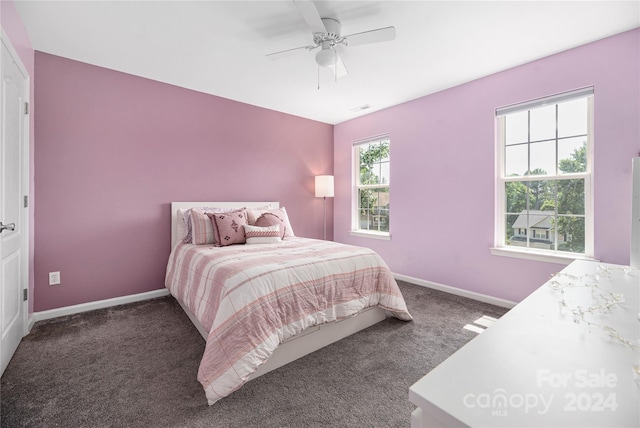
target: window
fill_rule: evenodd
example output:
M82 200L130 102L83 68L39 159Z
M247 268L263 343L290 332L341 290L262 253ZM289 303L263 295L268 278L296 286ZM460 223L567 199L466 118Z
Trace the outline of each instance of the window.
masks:
M498 177L497 190L496 247L532 253L578 258L593 256L593 228L591 178L592 158L593 88L587 88L497 110Z
M389 234L390 213L389 202L390 176L390 139L386 135L365 140L354 142L353 148L354 152L354 184L352 233L364 233L368 236L375 236L388 238Z

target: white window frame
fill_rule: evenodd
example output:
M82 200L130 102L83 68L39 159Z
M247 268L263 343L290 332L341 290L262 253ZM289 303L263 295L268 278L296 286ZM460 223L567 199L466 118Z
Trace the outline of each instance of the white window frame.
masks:
M359 219L359 189L375 189L385 187L390 190L390 181L386 184L360 185L359 182L360 161L358 147L365 144L374 143L383 140L391 140L389 134L384 134L360 140L354 141L352 147L352 154L353 162L352 167L353 171L352 178L352 218L350 235L355 236L377 239L387 240L391 240L391 221L389 224L389 232L362 229L360 228ZM391 161L388 162L391 170Z
M593 260L594 254L593 166L593 140L594 92L593 87L588 87L497 109L496 114L496 163L495 216L494 245L491 249L491 254L496 255L563 264L568 264L577 259L588 260ZM535 180L536 176L505 177L505 115L525 110L530 110L544 105L555 104L579 98L587 98L587 160L586 171L582 173L572 173L540 176L539 180L549 180L584 179L585 187L585 254L561 251L511 246L505 245L506 233L506 218L505 183L513 181L528 181Z

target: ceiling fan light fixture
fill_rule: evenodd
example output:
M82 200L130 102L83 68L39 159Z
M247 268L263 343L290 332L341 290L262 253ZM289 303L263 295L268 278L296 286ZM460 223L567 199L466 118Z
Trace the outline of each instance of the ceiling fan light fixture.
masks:
M351 45L355 46L393 40L396 35L394 26L385 27L352 34L345 36L341 36L341 23L335 18L321 17L313 1L293 0L299 12L306 23L313 37L314 44L272 53L266 56L270 59L275 59L287 56L296 52L307 51L312 51L317 48L321 48L315 55L315 60L318 66L318 74L320 73L319 67L328 68L333 72L336 80L349 74L343 61L341 51L337 47L343 49Z
M322 67L334 67L336 60L336 54L333 48L323 48L321 51L317 52L315 58L318 65Z

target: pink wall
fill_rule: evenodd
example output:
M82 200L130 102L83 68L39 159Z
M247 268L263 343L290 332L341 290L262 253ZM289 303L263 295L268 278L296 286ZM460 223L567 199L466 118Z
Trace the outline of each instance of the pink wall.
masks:
M336 185L334 216L334 236L337 241L370 247L379 252L394 272L417 278L518 302L547 280L549 275L560 270L560 265L490 255L489 248L493 245L494 223L494 110L498 107L592 85L595 89L595 188L595 256L605 262L629 264L631 192L631 158L640 153L640 29L636 29L397 106L334 126L334 170ZM391 241L381 241L350 236L351 141L388 132L392 140L391 201Z
M630 158L640 152L640 81L640 29L628 32L351 121L331 126L40 53L34 55L38 80L33 79L33 52L13 3L2 1L2 24L32 76L38 106L31 105L37 124L31 135L36 186L31 191L35 220L32 235L34 300L37 311L162 288L169 245L169 203L173 200L278 200L288 208L297 234L312 237L322 236L322 201L313 197L313 175L333 172L336 177L336 198L327 200L329 213L335 200L335 240L372 247L382 255L394 272L515 301L522 299L563 266L494 256L488 252L493 240L494 151L493 114L495 107L594 84L596 95L595 140L596 256L606 262L629 263ZM392 241L380 241L351 237L347 232L350 226L351 140L390 132L393 146ZM48 271L61 270L62 286L47 286Z
M29 191L32 202L34 194L34 183L33 179L34 175L34 119L35 115L34 96L34 52L26 30L12 0L2 0L0 3L0 20L2 28L8 37L11 44L17 53L22 63L30 77L30 107L29 151L30 155L29 164ZM34 206L31 202L29 209L29 228L31 232L29 239L29 295L33 297L34 284ZM33 313L33 298L29 299L29 313Z
M300 236L322 238L322 200L314 197L314 175L333 172L333 126L212 96L42 53L36 52L36 97L38 109L35 131L36 232L35 237L35 310L39 311L163 288L166 264L170 248L170 201L214 201L277 200L287 208L295 233ZM62 285L48 286L49 271L61 271Z

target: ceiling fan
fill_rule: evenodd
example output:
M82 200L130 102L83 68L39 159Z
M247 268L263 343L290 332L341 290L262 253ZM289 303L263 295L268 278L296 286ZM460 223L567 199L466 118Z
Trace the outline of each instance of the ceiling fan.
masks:
M355 46L393 40L396 34L395 27L391 26L348 35L340 36L341 24L338 20L331 18L322 18L318 12L313 1L294 0L296 7L312 32L314 44L276 52L266 55L268 59L274 60L289 56L305 50L310 51L321 48L315 55L315 59L318 66L331 69L337 78L346 76L348 72L342 60L336 47L341 46Z

